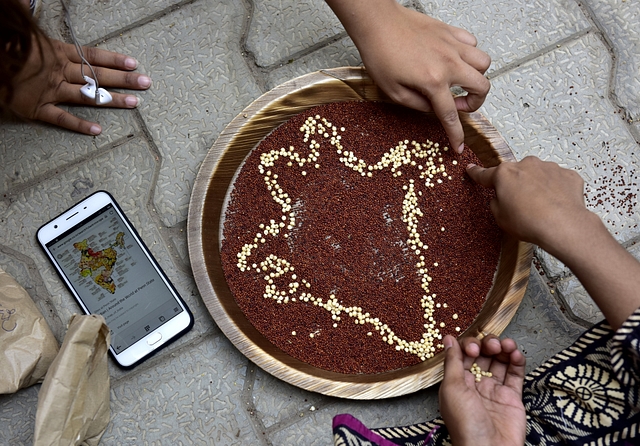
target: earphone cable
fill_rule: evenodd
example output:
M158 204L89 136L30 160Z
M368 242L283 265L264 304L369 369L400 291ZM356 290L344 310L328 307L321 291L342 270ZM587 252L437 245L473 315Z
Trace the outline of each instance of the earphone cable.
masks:
M93 67L85 58L83 49L78 40L71 22L70 13L65 1L66 0L60 0L64 11L65 17L65 23L69 29L71 38L78 54L81 60L81 74L84 79L84 65L86 64L91 72L93 78L95 82L96 95L98 95L98 90L99 86L98 79Z

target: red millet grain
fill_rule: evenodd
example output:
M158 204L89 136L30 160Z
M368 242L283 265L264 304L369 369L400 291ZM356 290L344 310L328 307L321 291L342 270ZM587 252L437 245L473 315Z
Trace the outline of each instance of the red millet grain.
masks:
M234 184L225 215L221 255L226 279L239 306L254 326L275 345L292 356L320 368L343 373L379 373L420 363L421 359L414 354L396 350L396 344L388 345L371 323L358 324L343 311L337 323L327 310L299 299L300 292L308 292L326 302L332 293L344 307L357 306L391 328L397 337L409 341L419 341L426 330L422 298L421 277L416 267L418 258L408 245L407 223L402 221L405 187L412 178L423 216L418 218L417 228L421 241L429 247L420 250L430 277L429 294L436 293L435 303L441 304L432 314L440 334L460 335L475 319L492 284L500 252L501 233L488 208L493 193L473 183L465 174L465 166L470 162L480 163L468 147L462 155L441 149L449 144L444 130L434 118L393 105L368 102L347 102L319 106L294 117L267 136L247 158ZM308 117L317 115L326 119L336 127L345 151L352 151L356 157L373 166L400 141L437 142L450 179L438 173L443 182L427 188L416 165L401 165L401 176L394 176L390 167L373 171L373 177L363 176L341 162L335 146L316 133L305 143L300 129ZM318 159L301 166L294 162L288 167L289 157L280 156L268 170L277 175L277 183L289 195L296 221L293 229L281 228L278 235L265 235L259 225L282 221L282 206L275 202L259 169L262 154L293 146L301 158L308 157L311 138L320 143ZM265 298L265 277L271 270L258 272L251 268L272 254L289 262L296 269L272 280L278 291L287 290L293 273L300 286L289 298L295 297L297 302L280 303L269 297ZM258 241L246 259L248 267L244 272L237 266L243 246L252 243L260 231L266 243ZM418 165L424 165L426 160L414 158ZM443 341L435 339L434 348ZM308 289L302 280L311 283Z

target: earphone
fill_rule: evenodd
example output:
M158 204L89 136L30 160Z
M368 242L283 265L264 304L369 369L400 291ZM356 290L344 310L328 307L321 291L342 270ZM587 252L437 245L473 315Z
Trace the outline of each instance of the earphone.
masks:
M80 88L80 92L84 96L95 100L96 105L104 105L110 103L113 99L110 93L105 89L99 87L98 79L92 66L86 59L82 47L77 39L73 28L71 22L69 11L64 0L60 0L65 13L65 21L77 52L81 60L81 73L87 84ZM84 69L84 65L87 65L93 77L85 76Z
M79 89L85 97L95 99L97 105L101 105L106 104L112 101L112 96L108 91L103 88L97 88L97 82L92 78L83 74L83 78L88 83Z

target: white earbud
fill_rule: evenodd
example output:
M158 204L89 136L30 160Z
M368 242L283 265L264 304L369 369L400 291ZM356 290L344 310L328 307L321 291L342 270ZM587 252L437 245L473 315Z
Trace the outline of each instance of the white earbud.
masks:
M106 90L102 88L98 88L97 93L95 98L96 100L96 104L99 105L103 105L111 102L112 101L112 97L110 93Z
M88 98L95 99L97 105L103 105L112 102L112 97L108 91L103 88L98 88L96 92L96 83L94 79L90 77L85 75L84 78L87 84L83 86L80 90L83 95Z
M83 76L86 82L88 82L87 84L83 86L80 90L82 94L86 97L93 99L95 98L95 81L91 77L84 75L86 76Z

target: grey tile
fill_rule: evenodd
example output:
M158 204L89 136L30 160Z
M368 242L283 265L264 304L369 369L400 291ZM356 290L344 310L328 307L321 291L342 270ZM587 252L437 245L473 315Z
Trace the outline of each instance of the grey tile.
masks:
M558 292L567 306L567 310L571 312L575 317L591 324L597 323L605 318L596 304L591 298L580 282L576 277L571 275L566 278L559 281L556 286Z
M257 0L255 5L246 44L247 48L253 55L258 66L265 67L271 67L278 63L282 65L306 56L307 52L322 44L327 43L338 36L345 33L343 26L325 2L306 0L288 3L271 0ZM408 5L412 2L407 0L399 0L400 4Z
M112 383L111 400L111 421L101 442L105 445L124 444L192 444L245 445L256 444L256 435L251 426L246 408L242 405L240 396L243 389L246 360L222 337L207 337L201 343L180 350L156 362L152 366L133 373L125 379Z
M296 417L301 413L309 411L311 407L320 407L326 398L319 394L306 391L286 383L276 378L253 365L255 376L251 391L254 406L259 415L264 426L268 429L280 421Z
M280 84L288 80L301 75L320 70L330 68L346 66L360 66L362 62L359 53L357 49L349 37L345 37L316 51L289 63L284 64L280 67L270 72L267 77L267 88L271 89Z
M640 75L640 30L638 26L640 22L640 10L636 2L625 0L621 1L611 0L587 0L583 3L589 7L593 14L596 22L613 46L616 56L615 76L613 80L614 84L613 88L616 102L628 111L630 119L637 121L640 117Z
M0 123L0 190L0 194L11 193L13 189L20 188L27 184L39 181L44 178L53 176L60 170L110 148L113 144L117 143L138 131L133 110L100 109L93 107L80 108L67 106L66 109L83 118L100 124L104 130L99 136L93 137L79 134L45 124L10 123L6 122Z
M109 42L109 46L139 55L140 71L148 73L154 82L150 90L140 94L145 101L139 108L150 134L160 153L161 164L154 196L156 208L166 226L173 226L186 219L191 189L199 166L207 151L226 124L261 93L241 54L239 43L245 11L242 3L226 1L193 3L161 18L125 33Z
M35 385L29 388L20 390L14 394L6 395L0 395L0 438L0 443L7 445L25 446L33 444L33 436L35 425L35 418L37 403L37 398L40 385Z
M577 2L571 0L533 1L519 0L515 1L489 0L478 2L463 0L448 1L442 0L430 1L420 0L426 13L446 23L465 29L473 34L478 40L478 47L488 53L493 61L489 72L502 68L509 64L536 54L545 48L574 34L588 29L591 25L581 10Z
M344 32L344 28L325 2L320 2L308 0L286 3L270 0L257 0L255 5L246 44L249 51L253 53L257 64L264 67L280 61L285 61L291 56Z
M181 4L186 2L178 0L158 0L151 2L139 0L113 0L102 2L94 2L85 0L75 1L65 0L68 6L71 20L77 37L82 44L88 44L110 34L129 27L133 24L140 21L149 21L156 17L167 8ZM51 12L47 11L42 18L50 20ZM49 9L50 5L58 2L44 2L45 9ZM57 15L55 22L61 23L62 18ZM67 27L62 26L64 33ZM58 10L57 4L54 9ZM60 8L60 16L62 12ZM130 54L135 57L135 54Z

